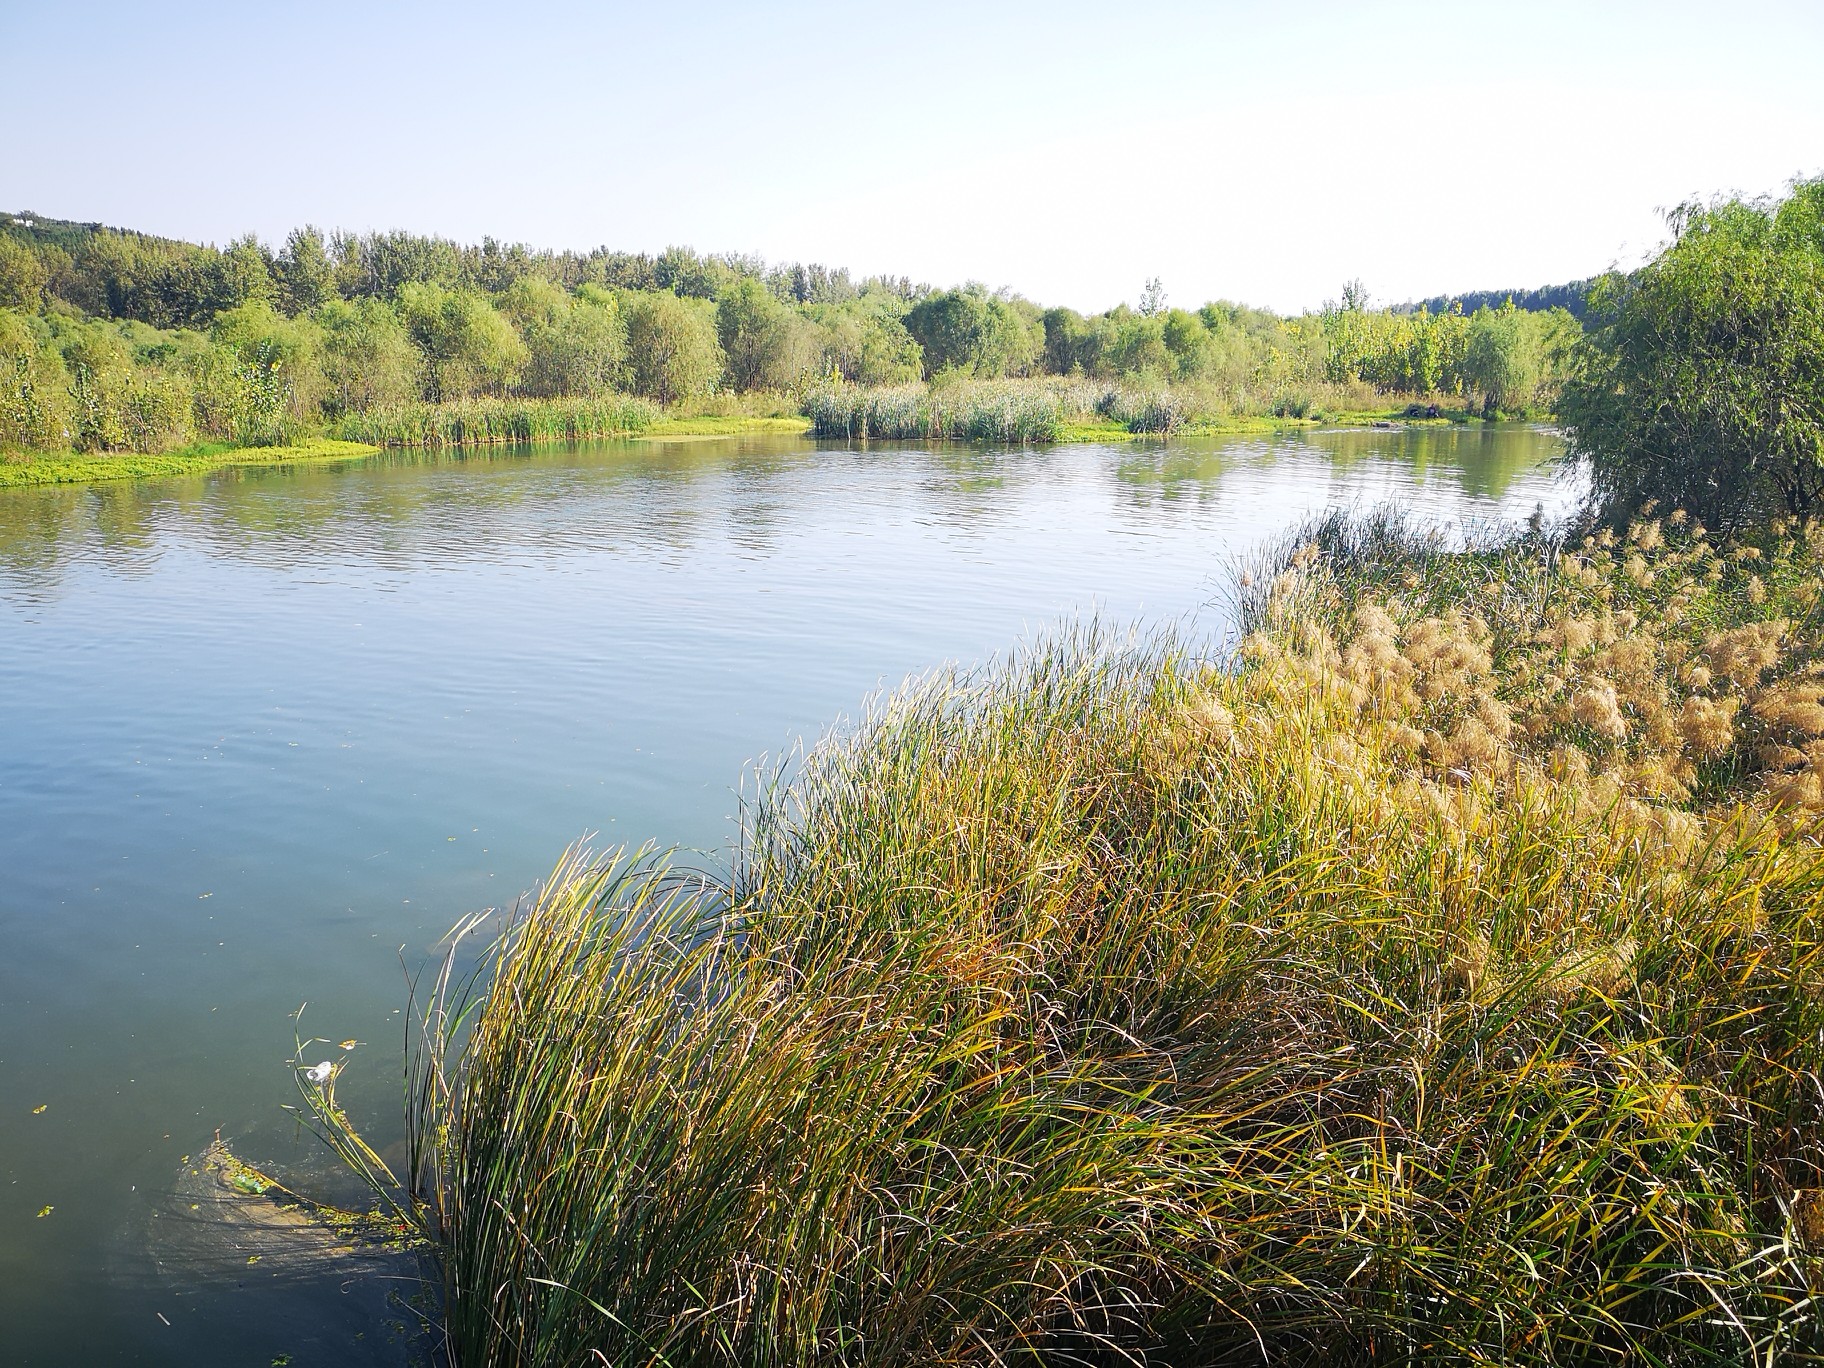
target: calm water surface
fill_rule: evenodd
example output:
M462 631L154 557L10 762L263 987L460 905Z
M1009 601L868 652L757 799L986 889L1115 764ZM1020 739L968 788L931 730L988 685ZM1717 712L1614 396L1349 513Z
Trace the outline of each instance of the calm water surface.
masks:
M725 849L744 762L818 733L874 690L946 660L985 658L1074 613L1225 628L1218 600L1231 561L1314 510L1389 500L1449 520L1522 517L1575 496L1547 466L1557 439L1526 428L1308 434L1045 451L835 447L794 439L628 443L447 459L404 457L90 489L0 492L0 1345L9 1364L401 1363L410 1313L384 1307L387 1286L366 1266L287 1259L225 1226L189 1164L218 1129L243 1156L333 1194L341 1179L286 1114L297 1008L304 1036L360 1040L340 1091L381 1145L397 1142L402 978L462 912L512 900L576 837Z

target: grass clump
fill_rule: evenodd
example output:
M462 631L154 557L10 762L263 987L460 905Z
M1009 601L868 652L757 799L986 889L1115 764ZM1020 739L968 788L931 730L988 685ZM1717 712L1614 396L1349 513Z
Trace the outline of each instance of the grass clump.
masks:
M1271 653L1292 642L1301 659L1402 710L1415 765L1431 779L1488 773L1507 783L1526 776L1587 791L1597 806L1652 804L1674 814L1750 802L1791 832L1801 831L1824 814L1824 522L1777 519L1763 531L1718 542L1684 512L1656 518L1649 512L1618 531L1604 528L1567 544L1539 532L1454 552L1440 538L1386 515L1360 521L1335 516L1318 521L1272 572L1247 576L1242 616L1258 630L1247 649Z
M625 396L598 398L524 399L477 398L439 403L419 402L346 415L333 426L337 437L384 446L415 446L430 447L582 440L642 433L661 417L658 408L647 399Z
M1067 633L981 672L944 671L884 700L753 802L729 877L691 884L654 859L569 858L494 944L469 989L434 993L415 1090L413 1183L443 1251L451 1343L462 1365L904 1363L1817 1363L1824 1350L1813 1298L1823 1285L1824 866L1806 776L1824 728L1817 614L1820 529L1788 526L1720 551L1689 523L1652 522L1566 548L1541 535L1461 552L1386 520L1321 524L1244 588L1245 646L1214 658L1178 641Z
M973 440L1020 444L1058 441L1068 417L1089 407L1071 393L1084 386L1036 380L1030 381L956 382L947 384L873 388L830 386L807 394L802 411L811 421L813 435L854 439Z

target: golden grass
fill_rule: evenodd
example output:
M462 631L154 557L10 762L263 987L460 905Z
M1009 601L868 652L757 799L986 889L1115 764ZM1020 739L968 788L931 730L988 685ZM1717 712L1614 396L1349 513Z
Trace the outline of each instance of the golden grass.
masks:
M1388 522L1321 525L1244 589L1249 636L1239 656L1080 631L978 672L943 672L897 693L760 788L727 879L687 881L654 858L568 859L495 943L468 989L445 978L432 992L413 1090L418 1212L443 1250L451 1341L459 1364L1600 1363L1818 1362L1824 1351L1813 1297L1824 1287L1824 865L1808 783L1818 696L1818 536L1799 527L1718 552L1695 529L1659 523L1564 549L1542 535L1463 554Z

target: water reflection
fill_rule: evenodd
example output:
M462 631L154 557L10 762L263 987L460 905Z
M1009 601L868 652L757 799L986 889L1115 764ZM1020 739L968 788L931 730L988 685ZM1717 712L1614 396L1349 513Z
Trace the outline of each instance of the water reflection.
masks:
M951 658L979 659L1071 614L1223 626L1213 600L1226 562L1323 506L1395 499L1422 515L1511 518L1575 494L1541 466L1558 444L1531 429L1454 429L1025 449L866 447L776 438L384 456L340 465L229 469L203 478L0 493L0 1096L22 1104L0 1109L0 1314L10 1364L265 1362L291 1348L259 1338L258 1325L337 1321L310 1280L250 1295L193 1247L199 1228L157 1214L190 1209L178 1176L218 1127L251 1162L322 1178L322 1156L287 1123L294 1013L305 1000L317 1032L366 1042L340 1095L379 1147L398 1140L399 946L414 964L462 913L511 901L579 834L695 847L719 859L744 762L819 731L874 689Z
M0 592L51 594L72 565L141 574L177 540L213 555L283 568L304 566L328 554L380 570L403 571L416 565L562 556L576 549L687 554L727 537L756 555L771 549L782 526L820 515L804 501L841 497L856 511L892 498L914 498L945 525L992 530L1012 508L1066 485L1108 483L1130 508L1146 511L1320 488L1326 503L1364 503L1393 493L1428 495L1439 511L1460 501L1500 506L1521 482L1544 498L1554 496L1539 467L1553 440L1532 429L1476 426L1392 431L1325 431L1095 447L1003 451L968 447L844 449L779 437L713 442L636 442L462 453L389 452L362 462L266 469L238 467L191 479L10 492L0 500Z

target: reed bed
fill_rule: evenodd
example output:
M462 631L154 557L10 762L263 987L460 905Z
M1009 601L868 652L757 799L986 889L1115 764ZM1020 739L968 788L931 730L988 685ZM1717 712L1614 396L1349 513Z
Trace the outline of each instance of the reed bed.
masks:
M1668 1364L1824 1362L1816 1296L1824 1286L1824 863L1807 776L1824 752L1817 526L1715 551L1689 524L1648 523L1567 546L1541 533L1465 551L1386 519L1317 525L1243 584L1247 639L1236 653L1078 629L979 671L943 671L888 697L758 790L729 876L691 882L654 856L568 857L463 983L433 989L412 1091L418 1212L443 1251L450 1346L461 1366L623 1364Z
M907 440L972 440L1019 444L1057 441L1068 421L1094 412L1100 389L1066 381L1027 380L970 382L950 385L873 388L834 386L812 391L804 401L803 414L811 420L814 435L861 440L876 438Z
M436 447L550 441L569 441L636 434L647 430L661 415L651 402L638 397L612 396L600 399L568 398L542 400L478 399L433 403L415 403L347 415L333 425L332 436L382 446Z
M1191 417L1185 398L1166 388L1136 392L1122 389L1109 389L1097 400L1095 412L1118 422L1130 432L1169 435L1183 427Z
M950 382L875 388L837 384L807 392L800 407L817 436L848 439L977 440L1022 444L1060 440L1072 428L1107 429L1110 423L1132 434L1166 435L1266 417L1321 421L1329 414L1383 410L1386 398L1363 386L1313 385L1297 392L1267 392L1208 383L1103 383L1063 377Z

